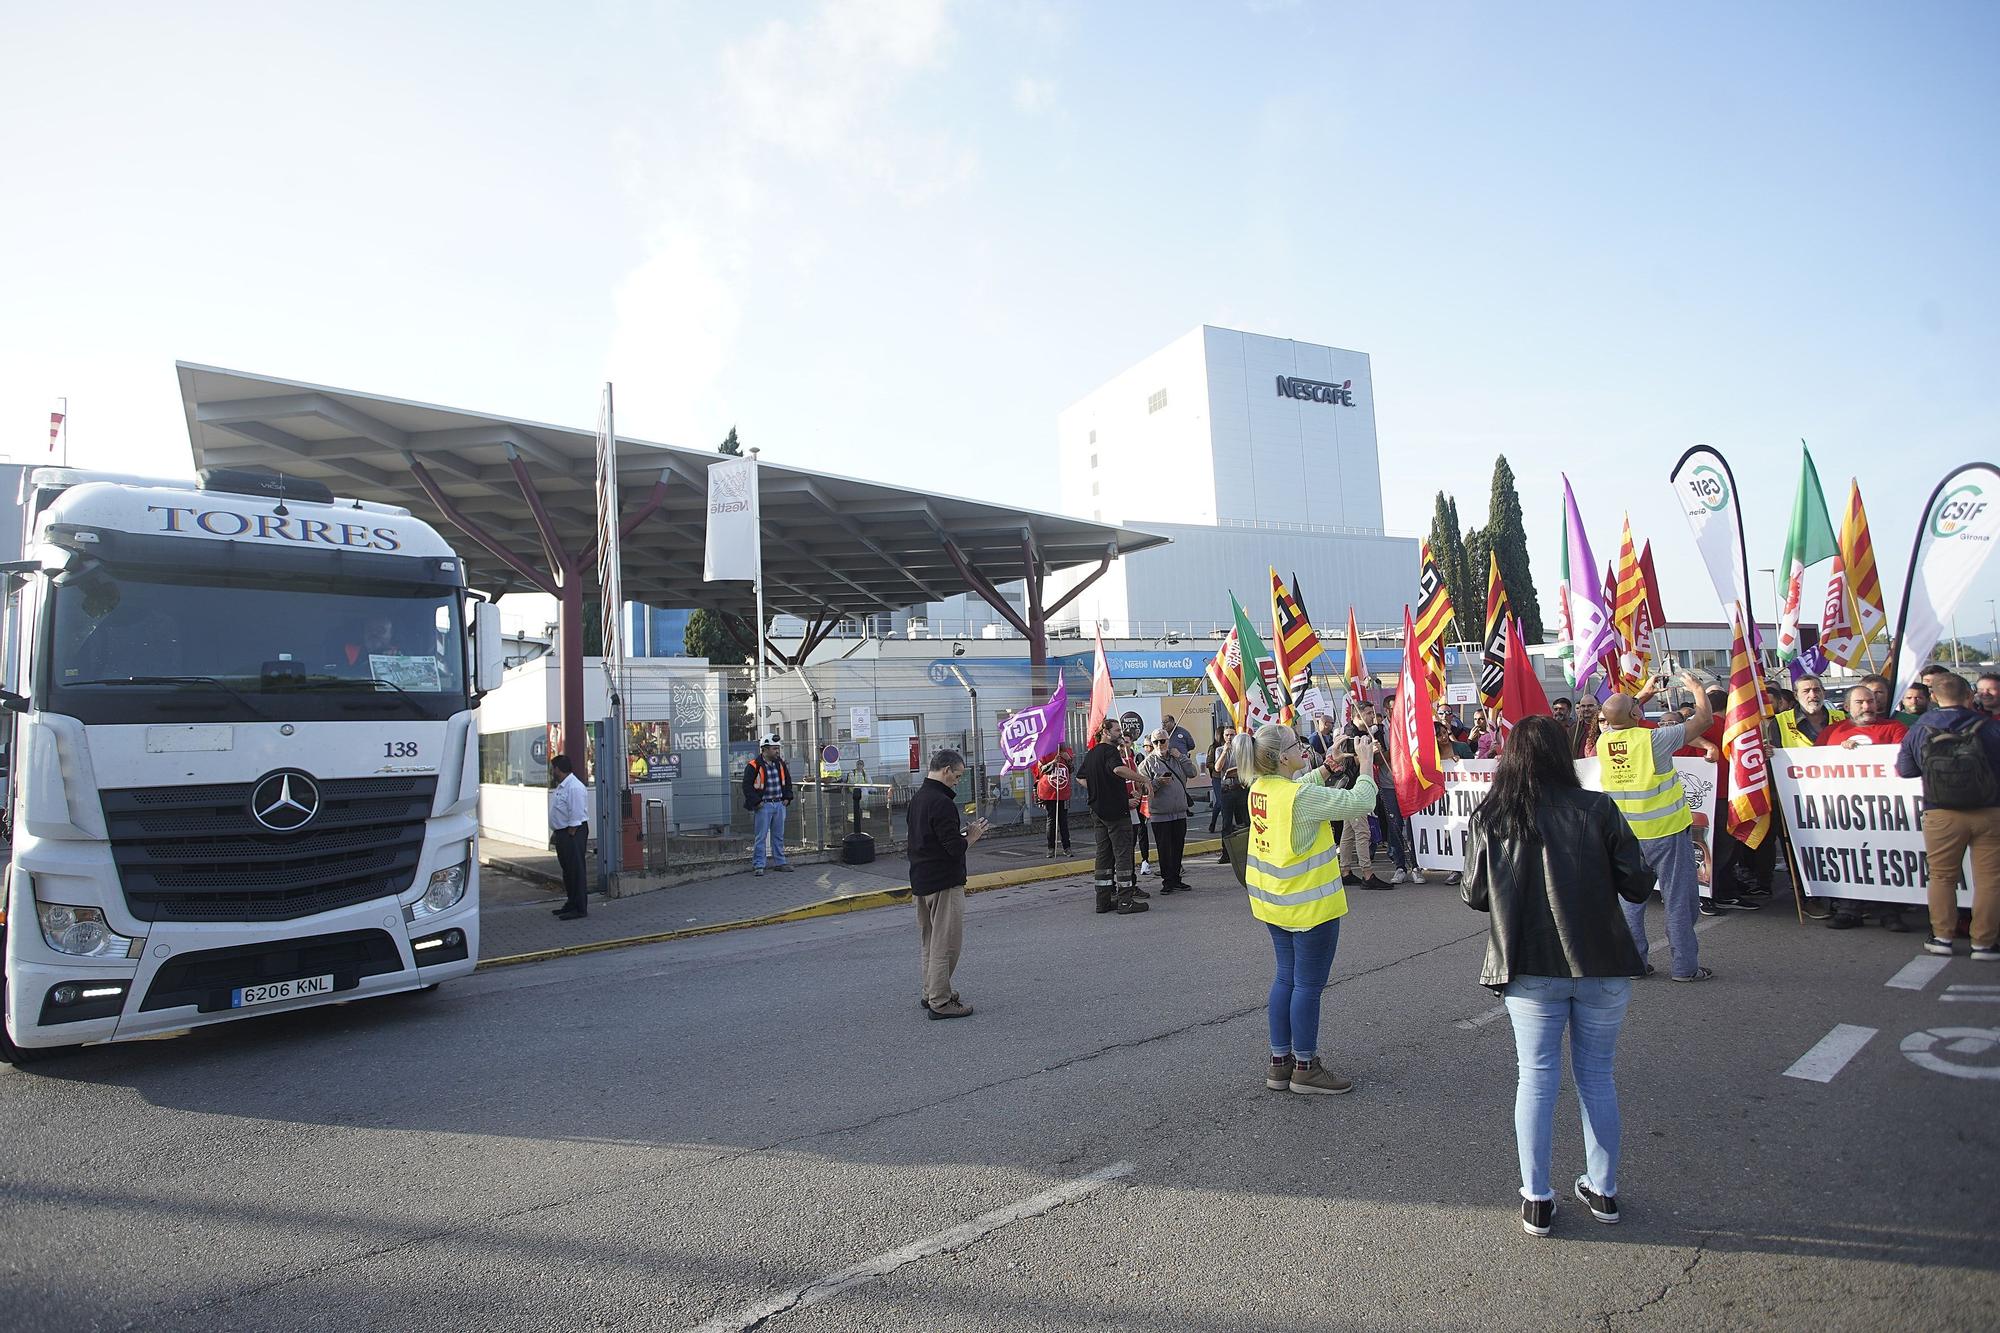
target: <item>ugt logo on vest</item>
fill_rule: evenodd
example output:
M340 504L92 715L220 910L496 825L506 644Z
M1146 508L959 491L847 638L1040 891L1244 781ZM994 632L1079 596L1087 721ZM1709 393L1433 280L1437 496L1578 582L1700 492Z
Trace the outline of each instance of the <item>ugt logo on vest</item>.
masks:
M1621 764L1627 761L1627 741L1620 740L1608 743L1605 748L1605 755L1611 762Z
M1268 820L1268 801L1265 795L1252 791L1249 804L1253 834L1260 836L1265 833Z

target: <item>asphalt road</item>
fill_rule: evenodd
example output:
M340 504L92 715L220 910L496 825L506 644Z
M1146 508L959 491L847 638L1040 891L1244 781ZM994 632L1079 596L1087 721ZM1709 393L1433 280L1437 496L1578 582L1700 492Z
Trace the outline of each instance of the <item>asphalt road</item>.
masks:
M1572 1328L1984 1329L2000 1325L2000 1155L2000 989L2000 968L1958 958L1915 988L1885 985L1915 956L1918 936L1799 927L1786 909L1718 921L1700 937L1712 984L1640 983L1620 1051L1625 1223L1606 1228L1569 1203L1546 1241L1524 1236L1516 1219L1512 1034L1476 977L1484 923L1442 886L1354 896L1326 1005L1325 1050L1362 1085L1349 1097L1303 1097L1262 1088L1268 944L1221 867L1201 864L1196 889L1134 919L1092 915L1086 883L1024 886L972 898L959 985L976 1016L932 1023L917 1008L914 924L904 908L499 970L421 996L282 1015L0 1072L0 1326L9 1329L627 1329L912 1330ZM1784 1074L1839 1023L1876 1030L1825 1082ZM1558 1110L1557 1178L1581 1169L1573 1098Z

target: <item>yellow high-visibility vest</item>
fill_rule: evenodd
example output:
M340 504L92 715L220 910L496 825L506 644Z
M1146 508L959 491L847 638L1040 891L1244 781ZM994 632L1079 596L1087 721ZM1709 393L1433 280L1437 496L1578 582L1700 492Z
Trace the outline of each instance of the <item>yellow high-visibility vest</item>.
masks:
M1693 821L1679 777L1671 765L1661 769L1654 761L1651 732L1641 727L1602 730L1597 745L1603 788L1624 815L1635 836L1643 840L1660 838L1684 832Z
M1798 727L1796 710L1786 710L1776 714L1775 721L1781 748L1809 747L1815 744L1814 740L1805 737ZM1847 719L1843 710L1828 706L1828 726Z
M1250 829L1246 856L1245 877L1252 914L1262 921L1289 930L1307 930L1347 914L1347 906L1337 848L1330 823L1320 822L1306 847L1293 846L1293 811L1299 784L1281 777L1265 776L1254 781L1249 796Z

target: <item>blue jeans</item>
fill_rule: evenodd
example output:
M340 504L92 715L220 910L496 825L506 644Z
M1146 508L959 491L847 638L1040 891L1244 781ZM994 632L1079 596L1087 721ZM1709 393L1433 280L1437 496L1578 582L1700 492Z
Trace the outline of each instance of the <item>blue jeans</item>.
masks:
M1698 967L1698 942L1694 931L1699 895L1693 843L1686 831L1672 835L1638 840L1642 856L1659 880L1674 976L1693 976ZM1646 903L1635 904L1621 900L1620 904L1643 963L1649 955L1645 918Z
M766 865L766 846L768 841L770 861L776 865L785 865L784 836L787 807L782 800L766 800L756 808L753 829L753 867L762 868Z
M1275 1057L1290 1053L1302 1063L1316 1054L1322 995L1326 987L1338 940L1340 922L1338 918L1305 931L1290 931L1266 922L1272 938L1276 957L1276 970L1267 1005L1271 1050Z
M1624 978L1559 978L1523 976L1508 985L1503 993L1517 1044L1518 1074L1515 1123L1523 1196L1534 1200L1553 1197L1550 1182L1554 1110L1561 1082L1561 1059L1565 1027L1569 1032L1570 1062L1580 1105L1589 1186L1601 1195L1616 1196L1620 1145L1620 1120L1613 1074L1615 1045L1630 1000L1631 980Z
M1406 848L1407 820L1402 816L1393 787L1378 790L1377 814L1382 836L1397 870L1408 870L1410 862Z

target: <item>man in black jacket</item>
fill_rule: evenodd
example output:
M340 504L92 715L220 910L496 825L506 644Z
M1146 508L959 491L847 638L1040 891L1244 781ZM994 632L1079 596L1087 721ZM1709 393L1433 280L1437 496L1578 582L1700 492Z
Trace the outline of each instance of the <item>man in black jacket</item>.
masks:
M943 748L933 756L926 779L913 795L907 810L911 886L920 930L924 1008L931 1019L957 1018L973 1013L953 989L952 977L961 949L968 848L979 840L989 825L984 818L975 819L969 828L961 826L955 789L967 766L958 751Z

